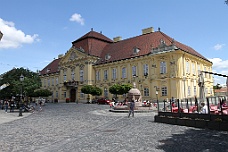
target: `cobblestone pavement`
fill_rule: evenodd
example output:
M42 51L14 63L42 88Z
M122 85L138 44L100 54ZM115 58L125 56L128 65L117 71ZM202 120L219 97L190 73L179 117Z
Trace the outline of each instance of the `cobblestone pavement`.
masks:
M63 103L55 104L50 103L43 107L43 111L35 113L13 121L0 124L0 152L28 152L32 151L37 152L163 152L224 152L228 152L228 133L226 132L213 131L205 129L197 129L189 127L157 123L154 122L154 118L155 112L145 113L136 113L134 118L128 118L126 113L114 113L108 112L108 105Z

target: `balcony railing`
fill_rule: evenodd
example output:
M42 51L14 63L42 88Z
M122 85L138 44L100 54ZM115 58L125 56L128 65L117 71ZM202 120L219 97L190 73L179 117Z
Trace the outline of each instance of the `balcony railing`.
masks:
M64 82L64 85L68 87L77 87L79 83L79 81L66 81L68 82Z

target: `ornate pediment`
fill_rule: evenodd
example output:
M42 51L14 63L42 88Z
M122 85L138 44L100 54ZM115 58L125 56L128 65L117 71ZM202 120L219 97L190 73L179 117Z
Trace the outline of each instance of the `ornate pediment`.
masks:
M77 58L77 54L75 52L71 52L70 57L69 56L68 60L73 60Z

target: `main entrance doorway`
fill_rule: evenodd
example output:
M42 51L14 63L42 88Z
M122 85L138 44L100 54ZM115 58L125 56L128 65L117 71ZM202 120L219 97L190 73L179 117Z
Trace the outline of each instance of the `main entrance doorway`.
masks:
M76 89L74 88L75 89L71 89L70 92L70 100L71 102L75 102L76 100Z

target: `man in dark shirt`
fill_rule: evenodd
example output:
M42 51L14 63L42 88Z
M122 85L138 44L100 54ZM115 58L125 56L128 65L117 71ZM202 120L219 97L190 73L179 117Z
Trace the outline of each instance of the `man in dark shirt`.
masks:
M129 113L128 117L130 117L131 113L133 118L134 116L135 103L134 100L131 100L129 107Z

